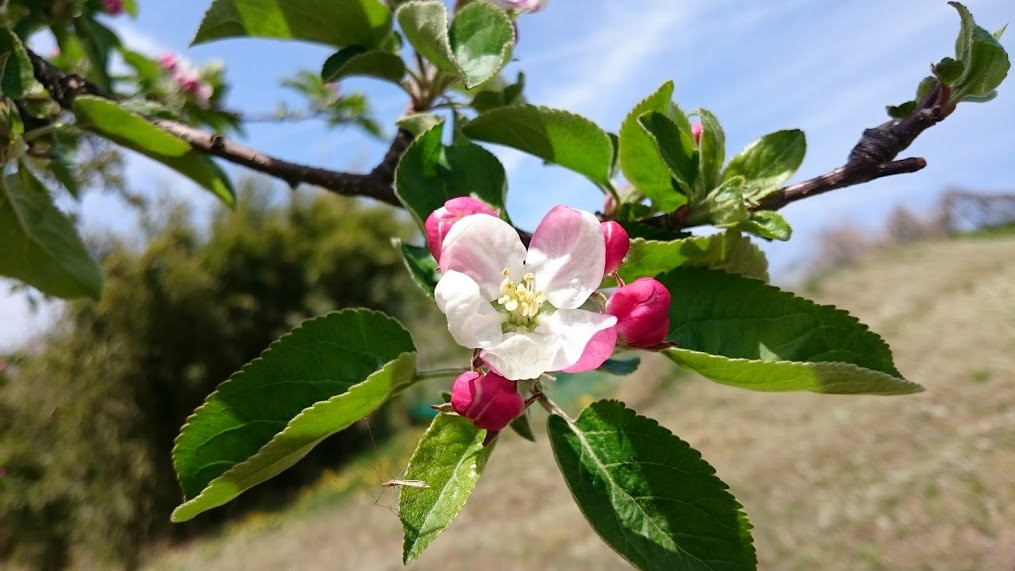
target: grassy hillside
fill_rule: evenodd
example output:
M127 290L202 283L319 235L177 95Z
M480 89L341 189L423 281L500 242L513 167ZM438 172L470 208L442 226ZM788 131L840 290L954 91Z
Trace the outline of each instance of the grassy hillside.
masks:
M1015 237L924 243L884 253L864 265L827 274L811 297L846 308L889 340L902 374L928 388L924 394L902 397L860 397L751 393L697 379L661 382L675 373L666 362L650 361L643 369L645 379L626 378L620 394L699 449L743 502L756 527L755 536L762 569L879 569L1006 570L1015 557ZM459 518L410 569L458 570L545 569L624 569L626 564L599 542L569 498L544 438L536 446L508 434L494 455L473 497ZM152 569L401 569L399 519L388 507L398 502L392 491L377 499L380 489L345 495L349 476L325 479L296 506L284 513L254 517L220 536L152 556ZM380 481L370 467L378 458L363 464L360 479Z

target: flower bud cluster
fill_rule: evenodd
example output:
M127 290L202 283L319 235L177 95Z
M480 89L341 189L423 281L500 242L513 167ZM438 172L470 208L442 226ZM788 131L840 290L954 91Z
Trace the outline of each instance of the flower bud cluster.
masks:
M200 71L187 62L172 53L165 53L157 60L172 80L182 91L191 95L198 101L206 104L213 94L212 86L201 78Z
M477 427L495 432L503 429L524 410L525 402L517 383L552 371L581 372L599 368L618 347L659 349L669 331L670 294L658 280L644 277L624 286L617 273L629 251L631 242L625 229L615 221L600 222L591 214L560 206L551 210L536 229L527 248L520 242L516 230L498 218L497 211L475 198L458 196L430 214L425 224L427 243L443 275L434 292L439 308L447 315L449 330L459 344L475 350L478 367L459 376L452 389L451 406L456 413L473 421ZM612 275L620 284L599 311L587 309L595 304L586 303L605 278Z

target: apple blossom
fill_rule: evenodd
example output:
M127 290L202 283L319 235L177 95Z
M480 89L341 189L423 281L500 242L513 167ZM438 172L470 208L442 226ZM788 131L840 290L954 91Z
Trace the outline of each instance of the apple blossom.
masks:
M485 374L473 371L468 371L459 376L454 383L451 394L451 406L458 414L471 420L477 427L491 431L500 431L521 414L524 408L524 399L518 392L516 383L492 372Z
M611 274L617 270L630 249L630 240L628 234L620 224L614 221L609 221L601 223L605 239L605 267L604 274Z
M431 213L427 219L425 225L428 247L436 260L440 260L442 243L452 226L463 217L474 214L485 214L497 216L497 212L484 203L472 197L457 197L449 200L440 208Z
M588 369L597 367L613 352L609 337L595 335L613 326L617 320L614 316L580 308L601 283L605 266L605 241L601 224L591 213L559 206L552 209L537 226L527 251L514 228L498 218L483 214L469 215L459 220L444 237L439 265L443 274L435 289L435 298L440 309L447 316L450 333L459 345L480 350L479 356L493 371L510 380L533 379L546 372L565 370L580 364ZM595 355L596 359L582 359L587 352ZM586 350L595 336L595 344Z
M616 329L618 338L627 345L633 347L650 347L663 342L668 334L669 326L668 314L671 302L671 297L667 289L657 280L650 278L640 278L633 282L617 289L610 297L606 305L606 313L617 317Z

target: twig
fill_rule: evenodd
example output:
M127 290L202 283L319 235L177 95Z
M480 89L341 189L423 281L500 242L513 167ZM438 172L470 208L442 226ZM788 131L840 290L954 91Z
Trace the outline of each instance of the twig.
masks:
M939 86L930 92L913 112L902 120L894 120L864 131L860 140L851 151L846 164L826 174L784 188L763 198L755 210L777 210L797 200L846 187L893 175L916 172L927 166L926 160L921 157L914 157L895 160L898 155L912 144L922 132L941 121L955 109L949 102L950 88Z
M927 95L910 115L901 120L894 120L864 131L861 138L851 151L845 164L829 172L806 181L784 187L762 198L751 210L778 210L793 202L830 191L868 182L880 178L919 171L928 165L923 157L913 157L896 160L897 156L908 147L922 132L946 118L956 108L949 101L950 89L939 86ZM674 230L685 226L689 213L685 208L675 212L654 217L642 222L654 226Z
M311 184L339 194L351 196L364 196L397 206L401 205L395 194L392 186L395 168L399 158L409 146L413 136L407 131L401 130L397 133L383 159L373 170L366 174L348 173L304 165L283 160L242 145L227 140L220 135L202 130L176 121L147 117L152 123L187 141L196 150L280 179L294 188L302 183ZM65 72L30 50L26 50L32 63L35 77L62 108L70 110L76 98L81 95L91 95L108 99L114 99L99 88L78 75Z

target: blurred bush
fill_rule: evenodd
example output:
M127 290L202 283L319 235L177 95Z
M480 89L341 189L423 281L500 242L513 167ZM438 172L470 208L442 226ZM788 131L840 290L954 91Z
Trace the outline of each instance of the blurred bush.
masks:
M362 427L353 427L322 444L314 453L291 470L191 524L169 528L169 512L182 500L170 459L173 441L184 421L216 386L302 320L337 308L359 306L384 310L420 328L441 322L409 281L391 237L408 237L413 231L408 221L389 208L364 206L361 202L332 195L292 198L288 204L272 203L273 193L252 182L245 184L235 210L218 212L207 230L195 229L190 211L178 205L161 208L161 221L147 220L145 245L139 250L111 237L101 244L107 280L101 301L69 304L58 324L2 375L0 395L0 560L46 569L87 561L136 567L142 546L155 537L191 535L256 504L261 510L292 496L295 487L371 443ZM403 411L389 409L372 420L373 437L381 438L402 420ZM445 338L443 333L432 336L431 344Z

